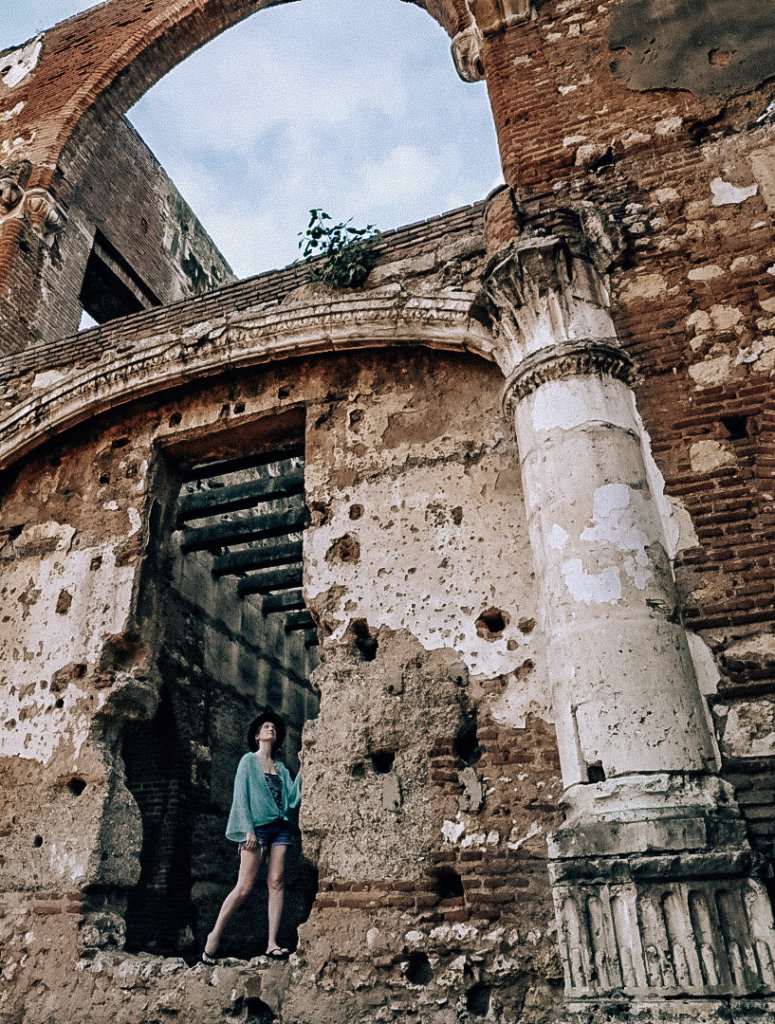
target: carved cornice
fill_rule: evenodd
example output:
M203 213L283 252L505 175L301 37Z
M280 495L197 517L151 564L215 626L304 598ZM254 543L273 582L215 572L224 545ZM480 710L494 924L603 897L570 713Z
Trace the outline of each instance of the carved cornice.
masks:
M514 25L522 23L530 19L533 13L533 5L532 0L468 0L468 6L482 34L489 35L497 33Z
M482 36L478 26L474 23L459 33L452 39L451 48L452 55L456 70L461 79L467 82L476 82L484 79L484 70L481 58L481 48Z
M24 384L18 377L21 371L8 377L18 398L17 404L0 417L0 469L5 468L46 439L116 406L196 380L202 380L228 371L312 355L335 354L342 351L383 347L424 347L464 353L471 352L492 360L492 339L485 327L469 316L474 293L451 289L414 295L392 289L381 289L338 297L323 296L248 310L201 323L185 331L138 338L132 342L125 337L115 339L120 348L107 351L84 369L52 369L40 358L42 386Z
M585 339L561 344L541 350L525 358L507 380L503 393L503 409L507 416L513 416L517 403L548 382L577 376L606 375L622 381L632 388L639 380L633 360L619 347L616 338L606 339Z
M63 210L46 190L39 188L34 188L24 191L12 177L0 178L0 227L6 221L16 218L25 219L46 244L51 244L56 236L65 226L67 218Z

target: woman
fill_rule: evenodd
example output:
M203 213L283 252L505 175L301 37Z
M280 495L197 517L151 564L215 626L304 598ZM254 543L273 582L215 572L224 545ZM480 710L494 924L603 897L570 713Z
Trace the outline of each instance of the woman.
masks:
M286 959L290 951L278 945L277 933L283 906L285 853L291 840L287 814L301 802L301 774L293 781L286 767L273 759L284 741L285 727L281 717L268 710L252 721L248 731L249 752L240 759L235 778L233 800L226 831L227 838L239 844L240 867L237 884L224 901L213 929L207 937L201 959L207 965L217 964L216 955L226 923L251 892L264 854L268 852L268 939L266 955L274 959Z

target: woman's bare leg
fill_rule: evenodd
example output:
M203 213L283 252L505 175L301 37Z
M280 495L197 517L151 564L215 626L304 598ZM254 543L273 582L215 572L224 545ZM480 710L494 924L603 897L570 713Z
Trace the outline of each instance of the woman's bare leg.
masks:
M229 919L245 900L252 890L256 879L264 850L263 846L258 846L253 850L243 849L240 854L240 866L237 884L224 900L214 927L207 937L205 945L205 952L210 956L215 956L220 943L223 931Z
M274 844L270 848L267 882L268 888L268 932L267 953L278 947L277 934L282 912L284 899L284 877L286 846Z

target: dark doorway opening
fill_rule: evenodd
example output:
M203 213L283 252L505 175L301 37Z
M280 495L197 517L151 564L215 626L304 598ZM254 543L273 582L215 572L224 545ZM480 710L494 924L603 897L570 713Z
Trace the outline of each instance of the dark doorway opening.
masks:
M160 703L153 721L128 724L124 734L123 752L129 788L136 800L144 823L140 882L129 895L127 914L127 948L164 954L187 955L200 950L223 899L237 879L237 846L224 837L237 763L246 750L247 724L268 707L282 715L288 732L280 756L293 775L297 770L303 724L317 714L317 698L308 681L316 662L317 632L302 595L303 531L308 520L304 488L303 418L297 418L218 438L218 444L202 439L160 452L156 490L166 511L154 516L159 536L151 539L143 607L158 650L157 665L162 682ZM294 821L294 843L288 853L281 943L294 948L298 924L307 918L317 890L316 867L304 858ZM229 925L219 952L247 960L266 948L266 891L264 867L253 894Z

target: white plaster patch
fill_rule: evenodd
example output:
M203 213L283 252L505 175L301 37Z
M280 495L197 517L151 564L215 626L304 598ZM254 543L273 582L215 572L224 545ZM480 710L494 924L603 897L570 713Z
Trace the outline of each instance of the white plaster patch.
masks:
M775 263L770 266L766 268L766 272L771 275L775 277Z
M721 304L717 304L710 307L709 313L712 325L715 330L719 332L731 331L742 319L742 312L737 308L733 306Z
M479 833L470 833L464 836L460 842L461 848L482 847L486 844L486 835L483 831Z
M739 204L756 195L759 189L758 183L748 186L739 187L725 181L720 177L716 177L710 183L710 187L713 197L712 204L716 206L735 204Z
M704 473L710 472L725 465L735 462L735 456L719 442L707 439L696 442L691 445L689 451L690 465L693 472Z
M558 524L554 524L550 532L548 540L549 546L556 550L562 550L569 538L569 533Z
M0 78L9 89L17 86L33 71L38 62L42 48L42 34L30 40L24 45L9 51L0 58Z
M58 851L56 843L51 843L50 847L49 860L50 868L58 875L63 878L68 878L71 882L76 882L85 875L85 866L82 859L76 855Z
M458 842L465 831L466 826L465 822L455 822L448 819L443 822L441 831L446 841L454 844Z
M687 630L686 634L689 648L695 668L695 672L700 692L704 695L716 694L720 678L719 670L712 652L704 639L691 630Z
M727 716L722 741L723 752L729 757L768 757L775 754L775 702L770 698L761 698L756 701L741 701L732 705Z
M671 187L664 187L662 188L658 188L654 191L654 195L658 203L663 204L680 200L680 195L677 190Z
M727 657L744 658L758 657L775 658L775 633L767 632L753 635L734 642L725 649Z
M525 683L512 674L505 689L491 707L492 718L499 724L518 729L525 729L528 714L547 722L553 721L550 695L546 691L542 700L536 700L532 693L539 691L537 687L526 687ZM541 678L538 673L536 678Z
M675 116L659 120L655 125L655 133L660 136L663 136L675 133L680 129L683 123L683 118L679 116Z
M651 300L661 298L667 294L667 282L660 274L644 274L627 283L621 292L621 300L626 304L639 300Z
M700 362L689 366L688 371L690 376L698 387L707 387L714 386L722 382L728 377L732 364L731 355L723 355L718 357Z
M542 832L541 824L535 820L529 827L528 832L523 836L519 838L517 828L512 829L507 846L509 850L514 851L519 850L524 843Z
M689 280L698 281L704 281L711 280L723 276L724 272L721 267L715 264L711 264L700 267L694 268L688 272L687 276Z
M614 603L622 597L622 589L620 576L618 567L610 567L597 574L585 572L581 559L572 559L563 563L563 571L566 585L574 600L585 603Z
M771 336L766 336L755 340L749 347L743 347L739 350L735 359L735 365L749 365L759 363L763 366L769 362L772 357L772 353L775 348L775 338Z
M47 763L61 742L73 745L74 767L92 726L94 708L87 693L72 680L58 695L63 704L57 708L53 693L44 685L59 669L75 664L96 665L106 637L122 632L129 612L135 570L133 566L116 567L114 551L108 544L71 550L75 529L65 524L47 523L25 530L13 544L20 554L13 566L5 569L0 584L8 621L0 624L0 683L6 694L4 708L6 727L0 733L0 755L14 756ZM55 611L61 594L65 589L72 599L66 614ZM56 539L56 549L41 556L40 543ZM46 622L45 632L39 625Z
M17 117L21 112L25 105L23 101L19 101L15 106L4 112L0 113L0 123L10 121Z
M31 387L34 390L46 389L54 386L63 379L69 376L68 372L53 369L51 370L37 373L34 378Z
M638 589L643 590L652 576L651 565L646 549L651 540L640 524L648 521L647 501L625 484L607 484L598 488L594 494L593 525L585 529L579 537L586 542L604 542L612 544L622 551L633 552L633 557L626 559L623 564L625 571Z
M132 537L138 533L142 525L142 518L139 512L136 508L129 506L127 511L130 522L130 529L127 537Z
M462 471L458 463L433 458L435 451L428 445L402 445L383 450L385 464L402 466L400 476L385 472L373 475L325 500L331 509L330 520L305 534L305 593L313 604L319 595L334 594L324 611L335 641L343 636L352 618L365 617L372 628L409 629L427 651L450 647L460 653L470 672L488 678L514 671L524 659L522 651L508 646L510 638L519 640L517 602L524 607L534 600L526 567L531 564L526 530L513 534L514 509L522 504L520 473L511 458L488 457ZM502 609L511 618L502 636L493 641L479 634L476 622L481 612L490 607ZM394 395L371 399L369 417L377 434L384 430L397 403ZM346 535L359 545L359 560L350 563L330 556L331 546ZM316 467L310 462L307 467L307 493L312 501L325 493L315 478ZM340 459L355 462L358 457L355 446L341 451ZM359 503L366 513L355 522L350 518L349 508ZM422 461L406 466L409 453L422 453ZM453 451L458 439L445 436L444 443Z

